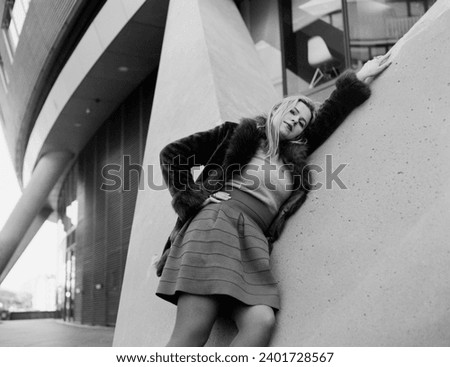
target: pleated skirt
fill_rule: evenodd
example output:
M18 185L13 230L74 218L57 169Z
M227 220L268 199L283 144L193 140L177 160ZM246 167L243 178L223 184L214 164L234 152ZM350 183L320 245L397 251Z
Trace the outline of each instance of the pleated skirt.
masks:
M198 295L212 295L229 296L248 305L266 305L278 310L280 306L280 301L277 284L272 274L270 260L268 243L264 232L273 219L272 215L261 201L238 189L228 190L231 195L231 200L208 204L190 221L185 224L172 244L156 293L160 297L176 305L180 292Z

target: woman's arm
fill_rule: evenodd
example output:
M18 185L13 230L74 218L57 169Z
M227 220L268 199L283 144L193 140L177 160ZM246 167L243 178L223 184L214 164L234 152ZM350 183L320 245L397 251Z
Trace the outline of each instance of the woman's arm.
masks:
M308 144L308 154L314 152L337 128L353 110L369 98L371 93L368 85L373 79L384 71L391 63L388 59L390 54L376 57L365 63L363 67L356 74L352 71L346 71L339 77L336 83L336 89L326 101L322 105L319 110L316 120L305 129L304 136L307 140Z
M368 99L371 93L367 84L360 80L353 71L345 71L338 79L336 83L336 88L328 99L321 105L316 118L312 123L305 128L304 136L307 140L308 150L308 155L315 151L336 129L354 109Z
M315 121L305 131L305 136L308 140L309 147L308 152L310 154L325 141L328 136L333 132L351 111L365 101L370 95L370 90L367 85L377 76L381 73L392 63L388 61L389 53L384 56L379 56L372 60L368 61L358 73L348 72L344 73L338 80L336 84L336 89L332 94L329 99L324 102ZM282 206L266 233L271 251L272 245L279 237L289 217L297 211L305 201L307 193L305 187L294 192L291 196Z
M172 201L172 206L182 221L184 221L197 211L208 196L202 189L201 184L195 183L191 172L191 168L197 166L206 165L213 154L227 134L231 133L238 124L227 122L209 130L193 134L169 144L163 148L160 154L160 161L163 177L173 198Z

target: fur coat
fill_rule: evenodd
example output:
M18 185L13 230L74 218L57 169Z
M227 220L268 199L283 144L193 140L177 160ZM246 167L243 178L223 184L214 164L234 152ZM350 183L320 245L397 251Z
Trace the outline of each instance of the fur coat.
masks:
M265 130L257 126L264 125L265 117L261 116L251 119L243 119L240 124L232 122L226 122L208 131L196 133L167 145L160 153L160 161L164 179L172 196L172 205L178 216L177 222L164 248L163 255L157 267L157 275L161 274L168 251L172 241L182 226L199 211L205 199L211 194L220 190L229 178L252 159L260 145L262 140L266 139ZM335 90L327 100L322 104L314 121L306 127L302 134L308 143L302 144L285 141L280 142L280 159L290 166L295 188L291 195L283 204L266 233L271 251L273 242L279 237L286 221L305 201L308 189L307 157L325 141L354 108L363 103L370 95L370 88L357 78L353 72L349 71L342 74L337 81ZM198 179L194 182L191 172L191 167L205 165Z

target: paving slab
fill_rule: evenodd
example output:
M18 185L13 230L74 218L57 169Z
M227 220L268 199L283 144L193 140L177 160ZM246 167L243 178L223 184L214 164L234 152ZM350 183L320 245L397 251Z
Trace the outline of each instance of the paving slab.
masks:
M14 320L0 321L0 347L108 347L112 346L114 331L114 327L94 326L90 326L74 324L54 319L38 319L34 320Z

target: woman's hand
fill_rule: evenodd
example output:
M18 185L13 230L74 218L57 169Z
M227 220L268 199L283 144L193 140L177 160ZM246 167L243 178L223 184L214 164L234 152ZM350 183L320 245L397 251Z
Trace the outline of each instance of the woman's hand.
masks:
M203 207L210 203L219 203L222 201L226 201L230 199L231 198L230 194L227 193L222 191L220 191L210 195L202 204L202 208Z
M390 54L388 53L381 56L377 56L370 60L365 63L362 68L358 71L356 75L358 79L364 82L369 83L377 76L383 72L387 68L391 65L392 61L389 61Z

